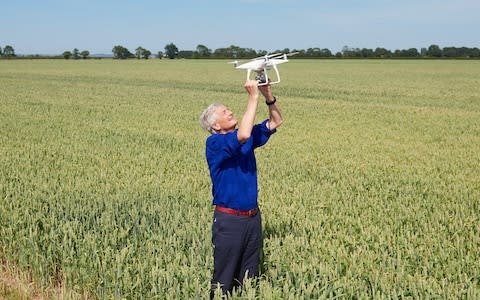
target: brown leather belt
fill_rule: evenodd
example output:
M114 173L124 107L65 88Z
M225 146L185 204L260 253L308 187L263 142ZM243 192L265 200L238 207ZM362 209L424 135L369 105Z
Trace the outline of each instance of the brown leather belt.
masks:
M240 210L236 210L219 206L216 206L215 209L216 211L229 214L240 216L254 216L257 214L258 210L257 208L245 211Z

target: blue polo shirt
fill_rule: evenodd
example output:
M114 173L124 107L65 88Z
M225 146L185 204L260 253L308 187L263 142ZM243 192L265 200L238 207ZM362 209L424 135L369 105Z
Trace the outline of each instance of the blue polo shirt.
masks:
M270 137L277 129L271 130L266 127L267 119L261 123L253 126L251 137L246 142L242 144L238 141L237 134L237 129L231 132L224 134L213 134L208 137L206 141L206 157L210 172L212 184L213 205L217 205L228 208L239 210L248 210L258 207L257 201L258 191L256 161L254 153L254 149L267 143Z

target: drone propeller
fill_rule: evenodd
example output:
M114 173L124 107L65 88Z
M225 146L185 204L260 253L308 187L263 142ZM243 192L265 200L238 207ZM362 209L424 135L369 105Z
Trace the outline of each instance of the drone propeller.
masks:
M267 56L268 58L275 57L283 55L283 53L274 53L272 54L271 54Z
M278 57L283 55L283 53L271 53L273 54L266 55L265 58L273 58Z
M262 56L251 59L253 60L263 60L274 57L282 55L282 53L272 53L274 54L269 54Z
M260 56L262 57L258 57L251 59L252 61L257 60L264 60L268 57L266 56Z
M259 57L252 59L253 60L264 60L266 59L278 57L283 56L286 60L286 57L292 56L297 54L300 52L283 53L279 52L281 53L274 53Z
M234 60L236 61L228 62L229 64L233 64L235 68L237 67L239 63L238 60Z
M287 53L286 56L292 56L300 53L298 52L290 52L292 53Z

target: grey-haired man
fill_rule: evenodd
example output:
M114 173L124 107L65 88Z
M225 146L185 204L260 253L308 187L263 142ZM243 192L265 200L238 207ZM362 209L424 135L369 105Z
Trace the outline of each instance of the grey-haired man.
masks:
M222 104L216 103L209 106L200 116L200 123L202 127L212 133L206 140L206 157L212 182L213 205L215 206L212 229L212 240L214 247L214 267L212 279L211 297L213 298L216 287L220 285L223 294L231 292L234 287L241 285L245 277L252 277L257 276L262 242L261 215L258 206L258 190L256 164L254 149L265 145L271 136L282 123L283 119L276 100L272 93L270 85L258 86L258 82L253 80L247 80L244 86L248 94L247 107L238 128L236 119L231 111ZM260 123L255 125L255 116L258 104L259 91L264 95L269 113L269 118Z

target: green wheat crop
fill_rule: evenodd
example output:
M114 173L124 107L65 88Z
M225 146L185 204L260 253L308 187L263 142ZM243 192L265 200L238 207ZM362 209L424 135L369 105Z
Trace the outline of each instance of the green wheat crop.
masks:
M286 121L265 147L257 151L260 202L264 231L264 254L259 281L246 283L243 293L233 298L286 299L356 298L471 299L480 298L480 61L349 60L294 60L280 67L282 82L273 88ZM219 60L96 60L74 61L52 60L0 61L0 258L15 264L43 286L61 285L94 298L159 299L204 299L208 294L212 265L210 180L204 155L207 133L201 131L197 119L202 110L211 102L224 102L240 118L245 107L244 73ZM258 109L257 122L267 117L267 107L261 102Z

